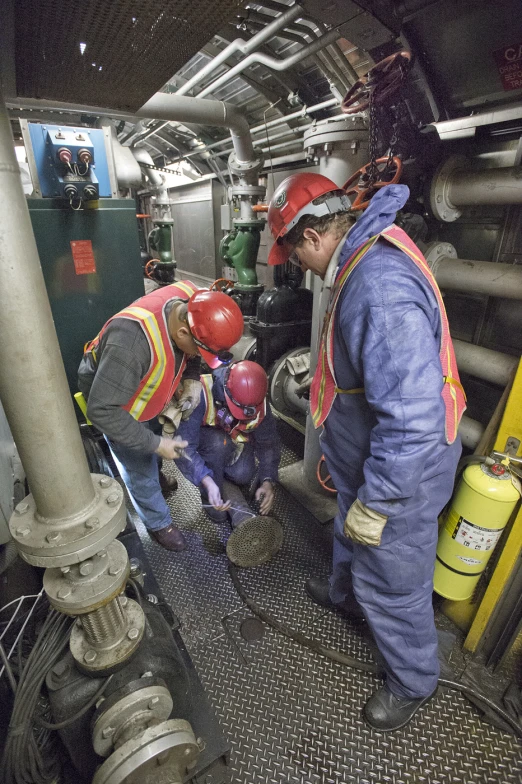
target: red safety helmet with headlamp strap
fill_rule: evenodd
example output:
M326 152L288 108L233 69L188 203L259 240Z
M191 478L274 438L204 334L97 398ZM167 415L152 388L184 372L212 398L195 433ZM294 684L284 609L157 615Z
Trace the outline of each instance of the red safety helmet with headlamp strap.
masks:
M226 373L224 380L225 401L231 414L238 420L253 419L263 410L268 389L268 380L265 370L257 363L245 359L232 364Z
M285 263L291 254L291 249L284 246L282 241L287 233L297 224L301 217L307 214L318 216L350 210L350 200L334 182L325 176L314 173L299 173L287 177L277 188L270 202L268 213L268 224L274 238L275 242L270 251L268 258L268 265L277 265ZM319 204L312 203L318 198L331 192L331 197Z
M205 290L199 290L190 297L187 308L188 312L188 321L192 336L198 348L199 352L208 365L213 369L232 359L232 355L229 350L242 336L244 323L241 311L237 303L224 293Z

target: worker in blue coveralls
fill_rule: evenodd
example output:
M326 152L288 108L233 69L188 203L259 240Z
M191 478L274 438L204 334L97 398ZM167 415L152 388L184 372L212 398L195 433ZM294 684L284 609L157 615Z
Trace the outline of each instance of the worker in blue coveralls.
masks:
M185 477L199 487L206 512L216 522L224 522L229 519L233 528L252 515L238 485L248 485L256 475L258 485L255 495L261 515L267 515L272 508L281 450L274 418L267 402L268 379L264 369L257 363L245 360L220 367L211 374L201 376L202 390L199 404L187 421L182 421L177 432L178 437L187 442L183 456L177 460L177 465Z
M323 295L328 302L310 398L314 426L324 426L321 442L327 465L338 493L339 513L335 520L333 568L329 581L310 579L306 589L316 603L366 618L384 662L385 683L365 704L362 714L369 725L384 732L402 728L436 692L439 669L432 597L439 513L451 496L461 446L457 430L465 405L465 394L460 384L444 306L439 289L419 249L393 221L410 194L407 186L389 185L376 192L363 216L354 224L347 196L330 180L317 174L293 174L279 185L271 201L267 219L275 240L268 262L275 265L293 259L324 279Z

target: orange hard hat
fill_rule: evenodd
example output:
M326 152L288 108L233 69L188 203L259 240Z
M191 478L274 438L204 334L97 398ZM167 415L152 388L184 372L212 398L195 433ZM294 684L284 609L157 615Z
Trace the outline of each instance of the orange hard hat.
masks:
M202 357L211 368L216 368L224 362L228 362L233 358L229 350L242 336L244 323L241 311L237 303L224 293L205 290L197 290L190 298L188 302L188 321L192 336Z
M278 265L284 263L288 260L291 250L282 244L283 237L297 224L301 217L307 214L318 216L349 210L351 206L350 201L344 193L338 194L342 190L331 179L316 173L297 173L289 176L277 187L270 202L268 213L268 224L275 241L269 253L268 260L268 265ZM331 192L331 197L320 204L312 203L318 198Z

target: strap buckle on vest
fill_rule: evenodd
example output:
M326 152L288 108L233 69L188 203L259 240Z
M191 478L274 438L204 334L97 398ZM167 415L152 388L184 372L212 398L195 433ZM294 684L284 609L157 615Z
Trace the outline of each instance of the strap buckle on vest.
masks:
M338 394L360 394L364 393L364 387L359 388L347 389L342 389L336 386L335 389L335 393Z
M448 383L449 384L455 386L460 389L464 397L464 400L467 401L467 399L465 391L460 381L452 377L448 376L443 376L443 380L444 384Z

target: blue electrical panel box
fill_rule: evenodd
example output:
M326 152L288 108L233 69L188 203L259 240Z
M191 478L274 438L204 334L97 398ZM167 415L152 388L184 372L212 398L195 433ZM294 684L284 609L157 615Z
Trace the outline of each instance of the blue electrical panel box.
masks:
M42 198L61 198L73 201L78 199L89 201L112 196L107 157L103 130L79 127L44 125L36 123L28 123L34 159L39 179Z

